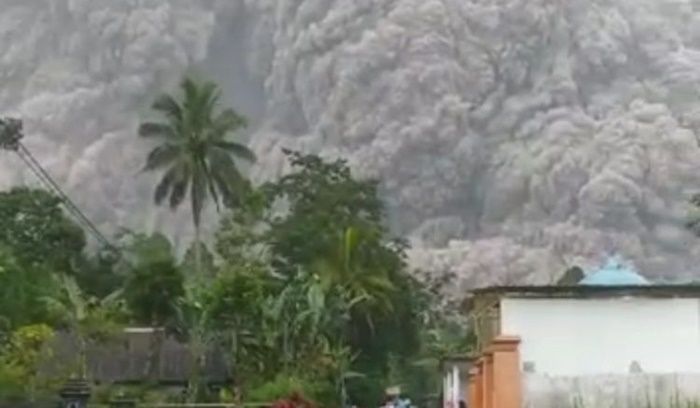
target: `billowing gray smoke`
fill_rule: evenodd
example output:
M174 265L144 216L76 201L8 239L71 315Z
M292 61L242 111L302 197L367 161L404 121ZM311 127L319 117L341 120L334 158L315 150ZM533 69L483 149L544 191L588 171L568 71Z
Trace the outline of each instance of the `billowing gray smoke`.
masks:
M700 130L700 2L693 0L249 0L0 0L0 111L21 114L27 121L29 146L93 218L104 224L160 228L185 241L190 229L185 210L176 215L149 209L152 177L137 174L146 146L134 137L135 126L155 91L171 85L190 66L200 66L224 85L232 105L252 117L251 143L262 158L254 176L265 179L284 170L280 147L284 146L349 158L359 173L381 178L390 209L390 222L397 232L411 236L416 247L410 254L414 265L437 272L456 271L461 279L455 289L490 283L548 282L570 264L588 265L615 251L632 259L643 273L668 278L691 278L700 259L700 245L682 229L688 195L700 187L700 153L696 136ZM17 161L2 156L0 182L6 185L28 179Z

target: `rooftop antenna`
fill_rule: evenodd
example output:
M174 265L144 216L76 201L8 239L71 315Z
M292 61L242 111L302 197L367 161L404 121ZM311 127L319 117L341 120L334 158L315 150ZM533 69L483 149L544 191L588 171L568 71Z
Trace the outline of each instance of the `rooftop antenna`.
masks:
M0 118L0 150L6 150L16 153L45 187L59 199L68 213L80 224L104 247L112 250L116 249L94 224L77 206L65 193L58 184L40 164L22 142L24 136L23 129L23 124L20 119L12 118Z

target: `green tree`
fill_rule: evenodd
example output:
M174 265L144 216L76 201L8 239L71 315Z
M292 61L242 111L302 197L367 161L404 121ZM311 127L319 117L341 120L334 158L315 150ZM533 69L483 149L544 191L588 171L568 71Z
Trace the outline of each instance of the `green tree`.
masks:
M184 296L177 299L177 313L176 328L181 338L186 339L191 357L191 369L189 377L187 392L187 402L192 403L200 401L207 397L202 375L207 363L207 353L218 339L219 333L215 327L215 322L209 300L210 282L201 281L186 287Z
M165 339L166 329L176 323L178 308L178 303L185 294L184 281L180 268L178 268L171 243L164 235L158 233L151 235L128 233L122 238L125 242L123 254L123 261L126 265L121 265L126 276L124 284L124 299L134 322L151 326L155 330L150 338L148 362L145 369L145 373L149 378L154 379L158 371L162 346Z
M10 250L19 262L24 265L35 267L43 264L58 272L72 272L71 264L79 258L85 246L85 237L83 231L64 214L60 206L61 202L58 198L43 190L20 187L7 191L0 192L0 245Z
M50 387L50 378L39 378L40 365L52 357L51 349L47 345L55 335L52 328L44 324L35 325L23 326L12 332L8 339L0 347L0 401L7 403L12 399L33 401L43 391Z
M104 297L116 291L124 285L124 275L119 273L118 268L121 257L119 253L110 248L102 249L94 253L88 253L75 264L76 273L76 277L81 288L88 294L99 298Z
M212 199L218 207L220 202L229 207L238 203L243 192L247 190L248 183L239 170L236 160L241 159L251 162L255 160L255 155L244 145L228 139L230 135L246 126L246 119L231 109L219 109L221 92L213 82L198 83L187 77L181 84L182 94L180 99L168 94L162 95L155 100L151 108L163 116L163 121L141 123L138 135L147 138L155 138L159 144L148 153L144 170L164 172L155 190L154 200L159 205L167 198L172 209L178 207L189 194L196 237L195 241L200 243L200 228L201 214L207 200ZM197 272L201 275L201 262L197 254ZM200 253L198 244L196 253Z
M405 269L405 244L391 238L384 222L384 209L378 193L378 183L374 181L355 178L344 160L327 161L317 156L285 151L294 171L260 188L266 200L262 214L263 224L230 216L221 224L229 229L220 232L218 249L224 253L232 253L226 244L244 242L247 247L262 247L275 273L286 278L285 286L289 288L276 297L280 303L284 299L282 314L294 313L293 317L285 316L282 327L287 329L287 348L296 347L293 359L299 362L307 350L318 354L324 347L319 342L305 341L307 333L315 333L314 338L328 344L343 344L349 346L354 356L353 370L373 375L350 382L348 386L357 402L370 403L372 398L380 397L382 382L388 371L389 354L393 352L405 358L418 350L420 322L411 298L416 285ZM253 227L244 234L230 230L242 225ZM324 310L324 317L316 314L318 309Z
M306 155L291 151L285 151L294 171L278 180L263 186L269 208L281 203L286 204L287 210L283 215L273 214L269 220L269 231L265 239L269 245L277 268L280 272L294 273L300 265L308 266L336 250L339 234L351 227L362 229L376 229L382 236L385 231L383 224L383 206L377 194L377 182L373 180L358 180L353 177L349 168L344 160L328 162L315 155Z
M50 318L46 305L42 299L46 297L55 296L61 289L53 277L53 272L44 265L22 265L11 251L0 247L0 326L8 326L2 329L10 329L37 323L49 322Z
M217 333L217 341L227 355L229 363L235 368L234 386L238 397L242 396L245 379L261 374L266 369L265 365L274 358L275 350L266 346L265 340L268 334L264 323L266 298L271 294L270 280L263 268L255 263L246 265L234 265L223 268L210 286L207 295L206 303L211 315L213 328ZM274 332L278 332L277 328L273 328Z
M136 234L129 235L128 242L125 246L123 258L129 264L123 267L126 278L124 284L124 298L135 322L156 327L163 327L174 319L177 299L184 295L184 280L180 270L177 266L172 247L169 241L164 235L157 233L152 235Z

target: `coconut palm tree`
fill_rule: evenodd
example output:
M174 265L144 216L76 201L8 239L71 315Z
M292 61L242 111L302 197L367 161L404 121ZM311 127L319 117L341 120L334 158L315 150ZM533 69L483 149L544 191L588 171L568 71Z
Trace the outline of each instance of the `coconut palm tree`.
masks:
M201 274L200 227L201 214L207 200L212 199L219 210L220 202L229 207L237 204L249 182L242 176L236 161L240 159L254 163L255 155L247 147L228 138L234 132L247 126L245 118L231 109L220 109L221 93L216 84L208 81L200 83L186 77L181 84L182 95L179 99L169 94L162 94L152 105L152 109L162 116L163 121L142 123L139 128L139 136L158 140L158 145L149 152L144 171L162 171L162 177L155 188L154 200L158 206L167 198L171 209L178 208L189 194L195 233L195 254L197 273Z

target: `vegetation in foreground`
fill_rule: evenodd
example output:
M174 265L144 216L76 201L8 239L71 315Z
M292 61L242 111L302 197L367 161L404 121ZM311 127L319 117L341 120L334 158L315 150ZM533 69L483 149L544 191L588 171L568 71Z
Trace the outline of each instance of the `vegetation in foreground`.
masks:
M239 159L252 162L256 157L243 145L230 138L246 121L232 110L218 107L219 92L214 84L184 80L181 96L163 95L152 105L161 118L141 124L139 135L157 142L146 158L145 169L163 174L155 188L155 205L165 202L175 209L188 198L197 235L184 257L178 257L168 238L156 232L126 231L115 238L115 247L88 251L84 231L61 211L62 201L45 191L23 187L0 193L0 359L0 394L7 400L39 399L53 394L67 376L89 375L86 350L92 345L106 343L128 326L164 327L163 335L152 335L146 377L152 380L136 387L103 386L96 390L96 398L107 399L118 391L152 400L271 402L296 393L323 406L340 406L348 402L367 407L378 402L385 386L399 384L415 398L438 390L437 363L442 355L468 349L469 342L458 320L436 307L440 282L418 281L405 267L405 243L389 236L375 181L355 179L344 160L326 161L317 156L286 151L293 171L277 180L253 187L238 166ZM168 334L188 343L195 362L185 396L166 396L157 386L158 352ZM216 393L204 386L203 371L211 348L235 370L233 384ZM48 375L43 363L52 359L51 340L59 332L70 332L80 341L74 360ZM218 230L208 246L199 234L205 204L212 203L221 213Z

